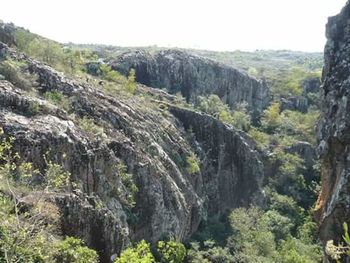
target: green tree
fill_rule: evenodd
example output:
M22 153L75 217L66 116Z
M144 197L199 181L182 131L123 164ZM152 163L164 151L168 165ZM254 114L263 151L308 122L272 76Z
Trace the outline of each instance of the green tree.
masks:
M126 84L125 83L126 87L126 91L131 94L135 94L136 88L137 87L136 84L135 79L136 81L136 76L135 69L132 68L129 73Z
M182 263L186 255L186 249L184 245L178 242L171 240L167 242L161 241L159 241L157 245L157 250L161 257L161 262L166 263Z
M276 102L274 102L265 110L263 114L261 123L262 123L263 128L269 132L271 132L277 129L281 124L280 107L280 103Z
M154 263L155 261L154 257L151 252L150 245L145 241L143 240L139 242L135 248L128 248L121 253L120 257L119 257L113 262L116 263Z

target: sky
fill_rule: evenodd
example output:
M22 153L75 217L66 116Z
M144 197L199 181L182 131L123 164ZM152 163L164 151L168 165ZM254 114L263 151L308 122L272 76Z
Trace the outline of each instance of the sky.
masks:
M313 52L323 51L326 40L325 35L325 25L329 16L337 15L347 0L0 0L0 19L6 22L12 22L42 36L61 42L88 43L105 44L121 46L144 46L155 45L165 47L176 47L228 51L238 50L251 51L259 49L286 49Z

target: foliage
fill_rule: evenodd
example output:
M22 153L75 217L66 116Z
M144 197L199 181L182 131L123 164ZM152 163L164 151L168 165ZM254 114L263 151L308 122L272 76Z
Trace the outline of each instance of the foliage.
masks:
M187 156L186 161L187 165L186 169L189 174L194 174L200 172L199 160L198 160L197 156L193 153L190 154L192 155Z
M209 263L214 262L221 263L232 263L236 262L233 257L228 248L224 248L216 245L214 241L209 240L205 242L202 248L198 243L194 242L191 243L191 247L188 251L188 254L185 262L202 263Z
M171 240L167 242L161 241L159 241L157 245L157 250L160 255L161 259L161 262L168 263L182 263L186 255L186 249L184 245L178 242Z
M63 241L59 242L55 245L55 250L53 256L54 262L61 263L98 263L98 257L97 252L85 246L81 240L73 237L66 237Z
M331 257L333 259L337 261L337 263L340 263L340 261L338 261L346 256L350 256L350 237L348 227L348 225L345 221L343 224L343 228L344 232L343 239L345 242L345 244L339 243L341 244L335 245L333 240L328 240L326 245L326 249L325 250L327 255Z
M16 204L2 194L0 194L0 262L39 263L46 262L47 257L45 254L46 249L48 248L45 243L45 238L41 232L36 233L35 231L37 226L32 226L17 215L14 215L10 212L15 208ZM30 218L27 219L29 222Z
M64 54L62 46L56 42L50 40L44 39L36 38L29 42L26 50L29 55L34 57L50 65L57 65L63 61L64 59Z
M136 196L138 192L138 188L135 183L134 183L132 174L127 173L127 169L126 165L122 162L117 165L117 170L122 182L126 189L125 190L125 197L121 196L122 202L126 205L131 208L135 206L136 204Z
M125 82L125 78L119 73L116 71L112 70L112 68L106 64L101 64L100 67L100 69L102 77L103 78L109 81L120 83L124 83Z
M33 85L32 81L24 72L26 69L27 65L10 59L9 59L2 61L0 64L0 75L1 75L8 81L19 88L25 90L29 90Z
M207 97L199 96L198 99L198 103L197 108L202 111L206 113L215 117L219 117L219 114L223 112L229 112L229 109L227 105L223 103L217 95L212 94Z
M125 85L126 91L131 94L135 94L136 88L137 87L136 84L135 79L136 81L135 69L131 69L128 76L127 81Z
M276 244L274 236L267 225L266 220L262 220L264 214L262 210L253 207L247 210L243 208L235 209L230 216L231 225L233 229L233 235L229 239L228 246L235 251L235 255L243 261L241 262L268 262L269 259L272 263L276 257ZM260 260L254 260L254 258L258 259Z
M280 114L280 103L276 102L274 102L264 111L261 122L264 129L269 132L275 131L281 124L282 120Z
M279 128L281 133L288 134L294 136L294 138L301 140L305 140L311 142L311 143L315 142L315 125L319 117L320 113L316 110L310 110L306 113L303 113L295 111L291 111L287 110L282 113L280 117L281 117L281 123Z
M262 150L266 150L269 148L270 140L270 135L266 133L261 131L255 127L252 127L248 132L249 134L257 144L258 148Z
M20 156L13 151L14 138L1 138L4 134L2 129L0 129L0 170L0 180L6 184L0 184L0 262L38 263L51 262L56 262L97 263L98 258L96 252L84 246L79 239L71 238L66 238L66 240L57 242L53 232L59 224L59 214L58 209L54 204L42 199L44 192L38 192L35 188L31 193L30 199L34 202L24 210L17 200L25 194L22 189L30 184L31 180L39 171L35 169L31 163L21 162ZM62 167L50 161L47 165L46 175L47 183L49 187L58 189L65 186L69 179L69 173L65 172Z
M15 33L16 43L17 47L28 55L48 64L53 67L61 71L63 71L67 74L74 75L82 72L84 63L92 59L97 59L93 56L93 52L89 51L75 50L64 46L57 42L47 39L23 29L17 28Z
M232 119L230 123L235 127L241 130L245 131L249 131L251 123L251 118L247 110L247 104L245 103L243 103L238 105L236 110L232 113Z
M96 137L101 140L105 138L106 136L103 128L95 124L94 120L84 116L84 117L78 120L78 125L79 123L80 128L90 135L92 137Z
M235 257L241 262L282 262L287 263L310 262L319 262L321 254L320 247L316 244L311 243L306 240L299 239L291 237L292 229L293 225L292 218L288 216L284 216L271 207L269 211L265 212L257 208L252 207L246 210L242 208L237 209L233 211L230 217L231 222L234 233L229 240L228 244L235 252Z
M288 238L288 239L282 242L281 245L279 252L280 256L280 261L278 262L285 263L309 263L320 262L320 256L322 252L319 246L302 242L301 240L294 238Z
M228 106L228 105L224 104L221 100L217 95L212 94L206 97L199 96L197 106L198 109L210 115L219 119L224 122L232 125L236 128L246 131L250 130L251 120L250 116L247 110L247 103L241 103L237 105L236 109L232 112Z
M64 170L61 165L51 162L53 161L48 161L47 164L46 175L47 187L56 190L63 190L67 188L70 184L70 173Z
M49 101L55 105L61 107L66 110L69 110L70 106L70 102L67 96L63 95L63 93L59 91L47 91L44 95L45 99Z
M120 257L119 257L113 262L116 263L131 263L129 262L138 263L154 263L155 261L154 257L151 252L150 245L145 241L143 240L139 242L135 248L128 248L121 253Z

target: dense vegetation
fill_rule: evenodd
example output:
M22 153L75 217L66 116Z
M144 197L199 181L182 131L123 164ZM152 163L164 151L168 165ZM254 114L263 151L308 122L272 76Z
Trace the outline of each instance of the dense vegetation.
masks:
M161 240L156 244L151 245L145 241L140 242L122 252L115 262L170 262L232 262L247 263L253 262L304 263L319 262L321 251L316 236L316 226L311 217L311 210L316 199L319 177L316 162L313 167L306 167L302 156L292 151L291 147L302 141L315 145L314 127L319 115L317 104L317 94L306 93L300 86L305 79L319 76L319 71L322 64L319 54L308 54L283 51L278 52L270 51L218 53L192 50L191 52L213 58L238 67L257 77L267 79L272 88L273 100L258 122L253 124L250 115L244 102L233 111L215 95L199 97L195 105L186 105L206 113L249 134L273 171L266 180L264 188L265 203L258 207L238 208L219 218L209 218L207 222L203 222L199 230L188 243L182 244L174 240ZM56 233L57 207L39 197L36 203L28 212L21 212L18 195L23 191L30 191L39 196L44 196L49 191L63 191L74 186L69 174L60 166L49 160L45 160L47 168L44 179L36 181L37 172L31 165L11 158L19 158L12 150L11 139L5 137L0 144L0 175L2 183L0 190L0 262L97 262L97 253L83 245L81 240L70 237L62 237ZM28 55L38 59L70 75L97 86L107 93L114 95L132 96L136 93L135 72L131 70L128 77L124 77L104 63L99 58L105 59L120 52L121 48L94 46L63 45L30 33L19 28L15 33L17 47ZM14 60L5 60L0 63L0 76L26 91L29 87L35 85L35 79L28 78L25 71L26 65ZM117 168L128 193L122 203L131 210L135 205L135 196L138 190L125 166L121 163ZM312 98L307 112L282 109L280 99L290 96L300 96ZM92 119L75 117L80 128L88 134L101 140L105 138L104 129ZM71 114L70 109L71 99L58 92L48 92L37 95L55 105L61 107ZM186 157L185 168L189 175L200 171L199 161L195 154ZM41 111L39 105L34 104L30 106L33 112Z

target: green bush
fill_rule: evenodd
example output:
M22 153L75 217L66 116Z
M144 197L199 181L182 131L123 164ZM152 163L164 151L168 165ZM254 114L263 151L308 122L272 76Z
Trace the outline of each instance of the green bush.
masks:
M61 263L98 263L98 257L97 252L85 246L81 240L73 237L66 237L64 240L56 244L53 256L54 262Z
M105 139L106 137L106 135L103 128L95 124L94 120L85 116L77 121L81 129L83 130L92 137L96 137L101 140Z
M212 94L206 97L199 96L197 105L196 106L199 110L219 119L223 122L227 123L234 126L236 128L246 131L250 130L251 120L250 116L247 110L247 104L245 103L238 104L235 111L234 109L233 113L228 106L229 105L224 104L221 100L217 95Z
M135 206L136 204L136 196L138 192L138 188L135 183L134 183L132 174L127 173L127 169L126 165L122 162L117 165L117 170L122 182L126 189L126 197L120 196L122 200L122 201L127 207L131 208Z
M68 98L61 92L57 91L47 91L44 95L45 99L49 101L55 105L61 107L65 110L69 110L70 106L70 102Z
M200 172L200 170L199 161L197 157L193 152L191 155L186 158L187 165L186 169L189 174L192 174Z
M112 68L106 64L101 64L100 66L100 70L103 78L106 80L119 83L125 83L125 77L120 74L119 72L112 70Z
M23 73L23 68L27 66L26 65L12 60L5 60L0 63L0 73L4 78L6 80L10 82L17 87L24 90L29 90L32 86L32 84L28 77Z
M128 76L127 81L125 85L126 91L131 94L135 94L136 88L137 87L136 84L135 80L136 80L135 70L133 69L131 69Z
M186 255L186 249L184 245L178 242L171 240L167 242L161 241L159 241L157 245L157 250L160 255L162 263L182 263Z
M282 121L280 114L280 105L278 102L274 102L264 111L261 122L262 123L262 127L268 132L272 132L276 130L281 125Z
M128 248L121 253L120 257L119 257L113 262L116 263L154 263L155 261L154 257L151 252L150 245L145 241L143 240L139 242L135 248Z
M53 163L54 162L50 161L47 163L46 176L47 187L53 190L65 190L70 184L70 173L64 170L61 165Z

